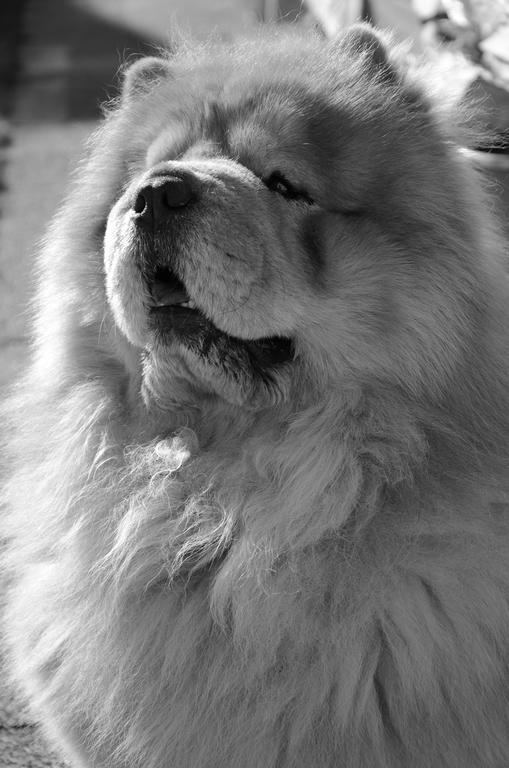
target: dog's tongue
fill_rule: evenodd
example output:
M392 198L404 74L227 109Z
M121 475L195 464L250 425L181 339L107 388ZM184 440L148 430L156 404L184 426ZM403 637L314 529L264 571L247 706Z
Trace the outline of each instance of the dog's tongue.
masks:
M189 296L183 284L174 273L166 272L157 274L150 286L150 292L156 306L166 306L184 303L189 300Z

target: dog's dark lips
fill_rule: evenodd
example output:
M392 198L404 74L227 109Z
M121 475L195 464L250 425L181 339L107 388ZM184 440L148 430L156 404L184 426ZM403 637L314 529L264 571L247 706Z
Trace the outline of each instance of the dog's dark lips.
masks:
M288 362L294 358L294 346L291 339L277 336L248 340L232 336L217 328L201 311L190 297L184 284L172 270L158 268L148 283L151 297L149 308L149 321L152 328L163 342L170 335L197 351L203 356L208 356L212 349L222 357L227 356L230 361L235 358L245 360L246 354L253 369L262 370Z

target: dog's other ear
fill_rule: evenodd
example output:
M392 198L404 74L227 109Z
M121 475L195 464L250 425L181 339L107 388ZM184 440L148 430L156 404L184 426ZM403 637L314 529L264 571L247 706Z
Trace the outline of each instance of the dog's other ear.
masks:
M386 46L381 37L373 27L366 23L360 23L352 26L343 34L330 42L333 53L345 54L353 58L361 58L365 71L388 83L398 82L400 78L396 68L390 60Z
M168 76L171 72L171 66L168 60L157 57L144 57L136 61L132 64L124 71L122 93L122 98L128 100L149 90L158 81Z

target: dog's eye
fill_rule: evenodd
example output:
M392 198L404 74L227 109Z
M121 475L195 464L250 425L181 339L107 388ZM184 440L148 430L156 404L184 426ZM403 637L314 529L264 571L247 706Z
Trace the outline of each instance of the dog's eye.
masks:
M264 178L263 181L269 189L278 193L287 199L294 200L302 200L309 203L313 202L310 196L304 191L295 187L279 172L274 172L269 176Z

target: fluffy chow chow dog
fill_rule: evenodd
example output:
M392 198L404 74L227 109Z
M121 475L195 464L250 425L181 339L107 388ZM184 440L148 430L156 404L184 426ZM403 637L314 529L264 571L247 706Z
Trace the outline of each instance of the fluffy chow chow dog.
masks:
M283 32L234 46L183 50L175 57L144 59L128 69L121 98L92 142L90 156L51 231L41 258L32 363L7 404L6 567L9 579L6 631L14 671L42 722L74 766L93 768L506 768L509 763L509 420L508 287L498 235L475 173L462 154L446 110L397 62L398 56L370 29L361 25L331 43Z

